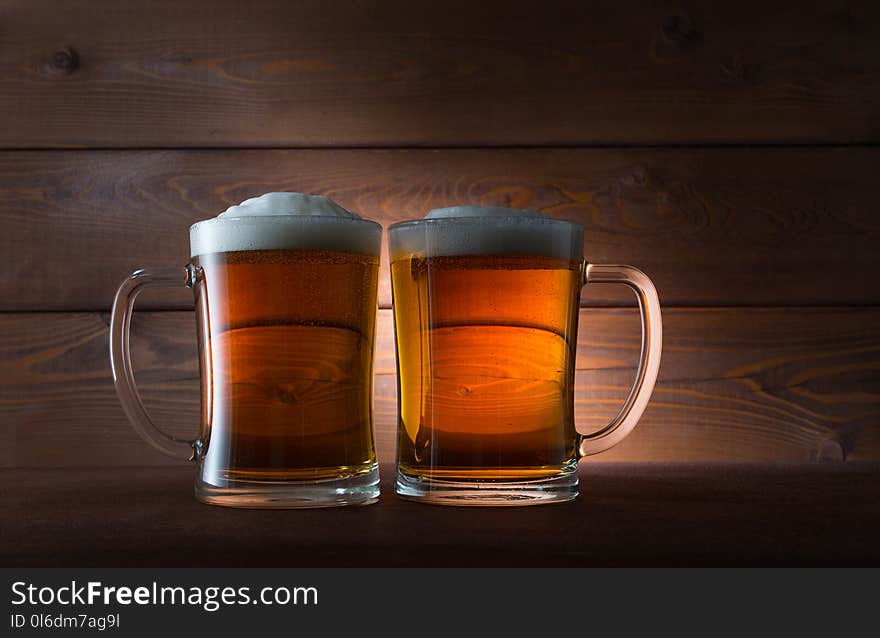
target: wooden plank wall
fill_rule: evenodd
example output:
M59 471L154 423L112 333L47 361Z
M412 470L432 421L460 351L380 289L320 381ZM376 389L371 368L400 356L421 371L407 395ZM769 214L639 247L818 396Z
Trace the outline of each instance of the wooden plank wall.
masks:
M408 3L391 0L342 3L308 1L53 2L37 1L0 3L0 339L0 466L160 465L169 462L136 439L115 400L107 358L107 323L114 287L135 266L185 264L188 226L250 196L277 189L322 193L383 224L423 215L431 207L465 203L530 207L585 224L585 252L592 261L633 263L655 278L665 310L665 354L655 397L636 433L603 460L880 460L880 287L877 283L880 111L880 11L876 3L691 3L634 1L609 4L523 1ZM167 429L186 435L198 418L197 373L191 300L185 292L145 296L134 326L134 359L148 405ZM631 383L638 347L638 318L622 290L585 290L579 339L577 413L582 428L599 427L613 415ZM393 460L396 394L387 271L383 269L376 385L376 424L381 460Z

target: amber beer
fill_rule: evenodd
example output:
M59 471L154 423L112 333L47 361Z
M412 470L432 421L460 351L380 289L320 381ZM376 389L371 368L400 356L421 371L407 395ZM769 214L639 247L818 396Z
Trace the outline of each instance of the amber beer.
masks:
M204 400L203 439L210 441L204 459L203 480L213 485L231 481L279 481L328 479L369 472L375 465L371 412L372 368L376 308L378 257L371 255L323 250L289 250L276 249L203 254L192 262L202 270L209 328L200 343Z
M372 425L372 382L381 226L361 219L324 197L287 193L273 193L248 201L191 228L192 267L199 273L195 291L199 317L202 390L201 475L196 489L203 501L227 501L238 493L246 501L255 490L264 501L279 498L284 504L345 504L374 500L378 493L378 477Z
M198 500L215 505L262 508L324 507L375 503L380 492L372 425L372 382L381 226L344 209L326 197L284 192L255 197L190 227L190 263L184 268L136 269L118 288L111 317L110 356L116 390L123 408L137 432L158 451L197 463L195 491ZM130 360L130 322L135 298L145 286L177 287L185 282L195 294L200 361L202 413L199 436L192 441L169 436L155 426L139 397Z

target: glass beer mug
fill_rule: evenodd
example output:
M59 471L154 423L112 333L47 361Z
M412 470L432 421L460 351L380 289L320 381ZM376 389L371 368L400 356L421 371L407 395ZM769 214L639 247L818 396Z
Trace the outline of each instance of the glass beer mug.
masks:
M121 285L114 301L111 323L111 363L118 396L135 429L148 442L164 453L197 463L196 496L201 501L218 505L266 508L316 507L371 503L377 500L379 489L372 423L373 362L381 227L342 208L325 197L288 193L272 193L235 205L215 218L197 223L190 227L191 263L184 269L135 270ZM194 289L201 378L201 424L199 436L191 442L170 437L156 428L144 408L135 385L129 354L129 327L135 296L147 286L176 286L185 284Z
M424 220L396 223L389 228L389 241L398 368L399 402L397 494L413 499L452 505L523 505L570 500L577 495L577 463L581 457L605 451L630 434L648 403L659 369L662 337L660 307L655 287L644 273L630 266L589 264L583 258L583 228L579 224L547 218L540 213L502 208L455 207L431 211ZM622 283L635 291L641 312L642 346L636 381L618 414L603 430L580 434L574 424L574 386L580 291L588 283Z

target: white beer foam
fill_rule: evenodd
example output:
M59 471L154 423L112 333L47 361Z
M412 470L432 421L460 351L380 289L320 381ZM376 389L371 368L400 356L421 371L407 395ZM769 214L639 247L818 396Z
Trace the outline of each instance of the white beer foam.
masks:
M340 206L325 196L288 192L273 192L247 200L228 209L214 218L198 222L190 227L191 256L212 253L254 250L286 249L293 250L330 250L378 255L381 242L381 227Z
M394 260L412 255L423 257L478 255L517 255L540 256L579 260L583 258L583 228L579 224L553 219L537 211L496 207L456 206L431 210L422 220L402 223L392 227L389 236L390 258Z

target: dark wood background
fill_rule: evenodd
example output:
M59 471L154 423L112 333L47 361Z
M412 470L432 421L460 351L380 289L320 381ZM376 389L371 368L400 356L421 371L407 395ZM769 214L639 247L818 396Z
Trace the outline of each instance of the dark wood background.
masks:
M455 204L492 204L533 208L585 224L585 252L591 261L634 263L655 278L665 310L665 353L655 397L634 435L602 459L617 461L880 460L880 288L878 284L880 95L880 5L874 2L637 2L589 3L507 0L417 3L390 0L340 3L322 1L0 2L0 467L170 464L135 437L115 399L108 363L107 324L114 287L134 267L186 264L188 226L246 198L276 189L322 193L382 224L423 215L429 208ZM188 292L145 296L134 324L134 360L146 400L159 422L181 435L194 431L199 407L194 325ZM612 417L631 384L638 347L638 319L626 294L603 287L585 291L578 361L577 415L582 428L599 427ZM383 265L376 392L380 460L393 461L396 398L387 260Z

